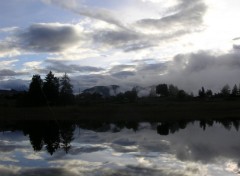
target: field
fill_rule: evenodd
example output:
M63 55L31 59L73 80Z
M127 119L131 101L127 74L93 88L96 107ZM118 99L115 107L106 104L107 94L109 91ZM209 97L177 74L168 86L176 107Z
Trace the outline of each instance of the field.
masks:
M143 103L134 103L112 104L107 103L84 105L77 105L65 107L41 107L35 108L31 107L27 108L13 107L0 107L0 121L11 120L67 120L100 121L156 121L189 120L214 119L240 119L240 101L188 101L184 102L168 101L161 101L153 104Z

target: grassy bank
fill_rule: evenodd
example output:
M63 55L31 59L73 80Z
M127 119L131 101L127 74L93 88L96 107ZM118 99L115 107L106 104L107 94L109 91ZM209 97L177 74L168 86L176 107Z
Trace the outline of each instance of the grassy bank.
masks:
M55 107L24 108L4 107L0 107L0 120L83 120L106 121L116 121L120 120L137 121L180 120L190 120L213 119L222 119L226 118L233 119L240 119L240 101L216 101L212 102L202 101L173 102L169 101L167 102L159 102L155 104L142 104L136 103L114 104L99 104L83 106Z

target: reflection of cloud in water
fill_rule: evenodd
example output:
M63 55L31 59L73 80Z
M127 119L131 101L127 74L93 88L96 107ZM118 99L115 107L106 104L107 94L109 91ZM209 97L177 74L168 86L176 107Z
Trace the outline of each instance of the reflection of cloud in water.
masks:
M117 175L120 176L131 175L129 176L145 175L153 176L155 175L168 176L172 175L179 176L196 176L200 175L216 176L223 175L227 176L236 175L239 171L238 162L240 146L239 135L235 130L227 131L218 124L214 124L214 128L208 128L204 131L195 125L190 125L176 133L165 136L159 135L154 127L147 124L141 124L138 131L134 132L133 130L124 128L119 133L102 132L100 133L88 130L76 130L74 136L75 140L71 144L72 148L67 155L63 150L57 150L52 156L47 155L45 151L33 153L31 146L27 145L26 138L23 138L18 134L15 142L14 133L5 135L0 141L1 158L0 165L0 175L24 175L28 176L36 174L45 176L48 175L58 175L62 176L69 175L73 176L77 175L96 176L100 175L113 176Z
M107 147L99 146L86 146L88 145L81 147L77 148L73 147L69 152L69 154L74 155L84 153L90 153L95 152L102 151L106 149L107 149Z

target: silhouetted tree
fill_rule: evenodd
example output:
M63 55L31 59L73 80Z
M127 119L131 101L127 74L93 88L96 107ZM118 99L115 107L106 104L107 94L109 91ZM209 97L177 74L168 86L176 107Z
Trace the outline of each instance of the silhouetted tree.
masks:
M74 139L73 136L75 128L75 125L70 122L64 122L64 125L63 123L61 129L60 127L61 142L61 146L67 154L69 150L70 150L71 146L70 144L73 139Z
M179 90L178 95L177 93L177 97L179 100L183 100L189 95L183 90Z
M42 87L43 86L43 82L40 76L41 75L33 75L32 80L30 84L28 93L30 102L28 102L32 105L43 105L44 103L44 97Z
M212 91L208 89L206 92L206 96L209 98L213 96L213 95Z
M161 135L168 135L169 133L169 124L165 123L163 123L157 126L157 133Z
M198 94L200 98L202 98L206 97L206 95L204 87L202 87L201 90L199 90Z
M235 97L238 95L238 89L236 84L235 84L232 90L231 94L234 98Z
M132 102L136 101L137 97L137 92L134 90L130 91L126 91L124 94L124 98L131 102Z
M179 90L178 87L171 84L169 86L169 96L171 96L176 97L177 95Z
M70 79L66 73L65 73L61 79L60 80L60 99L61 103L65 105L68 104L72 104L73 102L74 97L72 87L73 89L73 87L70 82Z
M160 84L156 86L156 93L161 96L168 96L169 94L169 92L167 84Z
M46 75L45 80L43 84L43 92L44 92L46 97L50 104L56 104L58 100L59 94L59 80L58 78L54 76L54 75L51 71Z
M230 88L228 84L226 84L221 90L221 92L222 96L226 97L230 95Z
M58 125L54 122L50 122L44 126L45 132L44 130L43 140L46 145L46 148L49 153L50 154L52 155L60 146L60 134Z

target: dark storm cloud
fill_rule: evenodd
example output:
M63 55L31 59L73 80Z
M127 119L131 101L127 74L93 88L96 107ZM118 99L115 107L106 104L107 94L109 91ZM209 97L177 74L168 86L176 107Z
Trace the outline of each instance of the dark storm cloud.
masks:
M88 72L97 72L102 71L105 69L98 67L86 66L82 66L74 64L67 65L63 63L60 61L47 60L46 62L51 64L45 68L48 70L51 70L55 72L64 73L64 72L68 73L72 73L81 72L79 73Z
M47 24L34 24L30 26L30 27L23 31L17 34L17 38L19 46L22 50L37 52L59 52L76 45L76 43L80 41L81 37L77 31L77 29L72 25Z
M207 7L202 0L197 0L193 1L189 0L180 0L180 4L175 7L173 11L170 15L167 15L159 19L143 19L137 22L138 25L151 28L153 27L159 29L164 29L171 30L171 28L177 28L182 27L187 28L185 27L191 28L195 28L197 24L197 26L202 24L203 19L202 19L207 9Z

